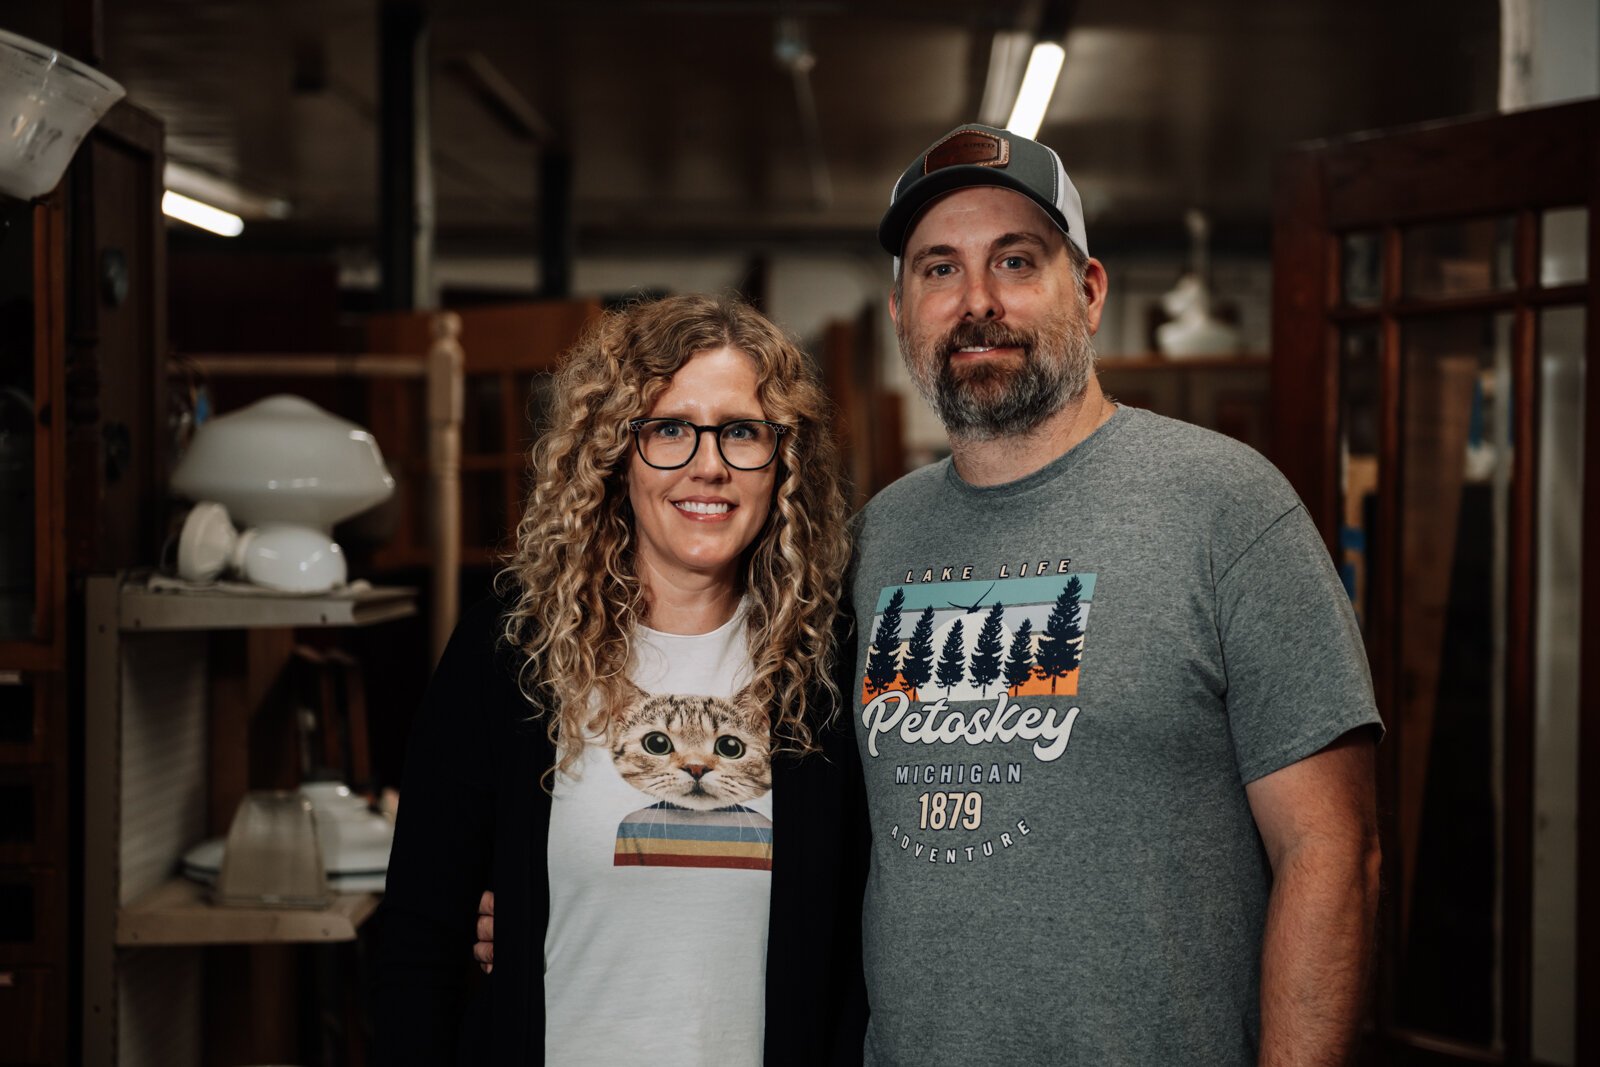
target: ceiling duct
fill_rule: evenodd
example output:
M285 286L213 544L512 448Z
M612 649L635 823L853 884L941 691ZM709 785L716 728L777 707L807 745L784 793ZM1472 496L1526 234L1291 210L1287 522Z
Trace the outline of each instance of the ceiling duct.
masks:
M515 138L544 146L554 139L554 129L525 96L480 52L473 51L455 56L444 63L443 70L457 79L485 109Z

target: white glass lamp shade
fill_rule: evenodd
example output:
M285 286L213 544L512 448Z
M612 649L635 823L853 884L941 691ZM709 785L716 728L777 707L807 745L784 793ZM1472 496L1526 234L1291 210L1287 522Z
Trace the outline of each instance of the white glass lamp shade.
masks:
M123 87L103 74L32 40L0 30L0 192L28 200L45 194L55 187L83 138L104 113L124 95Z
M374 437L361 427L332 415L303 398L280 394L202 424L172 478L172 491L191 500L219 502L241 524L252 527L284 522L330 532L333 525L387 499L395 489Z

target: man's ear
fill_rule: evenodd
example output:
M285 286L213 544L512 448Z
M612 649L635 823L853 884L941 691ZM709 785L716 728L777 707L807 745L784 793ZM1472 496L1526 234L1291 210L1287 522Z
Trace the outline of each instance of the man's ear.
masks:
M898 325L898 303L895 289L891 289L888 305L891 321Z
M1085 265L1082 285L1086 319L1091 333L1097 332L1101 322L1109 289L1109 277L1100 261L1090 258Z

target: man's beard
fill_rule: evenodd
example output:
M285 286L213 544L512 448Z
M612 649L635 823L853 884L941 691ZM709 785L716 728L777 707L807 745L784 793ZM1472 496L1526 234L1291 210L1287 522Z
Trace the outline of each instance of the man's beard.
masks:
M949 434L979 441L1028 433L1085 391L1095 358L1091 334L1081 314L1065 309L1044 319L1034 329L1016 328L994 322L962 322L943 337L920 339L911 336L904 316L896 323L897 336L911 376L921 395L931 406ZM1022 353L1022 366L984 362L964 368L951 359L962 347L1017 347Z

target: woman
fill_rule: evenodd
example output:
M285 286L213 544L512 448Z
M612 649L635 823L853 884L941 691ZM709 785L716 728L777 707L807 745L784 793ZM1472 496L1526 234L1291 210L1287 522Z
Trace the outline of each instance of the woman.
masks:
M686 295L607 314L569 354L557 377L551 424L533 451L534 485L497 598L466 613L439 664L412 736L384 907L379 1048L386 1063L735 1064L858 1061L865 1012L858 953L864 804L849 726L832 714L840 689L832 679L839 580L847 559L844 504L824 396L806 357L761 315L737 301ZM462 1024L462 985L481 888L496 895L495 964Z

